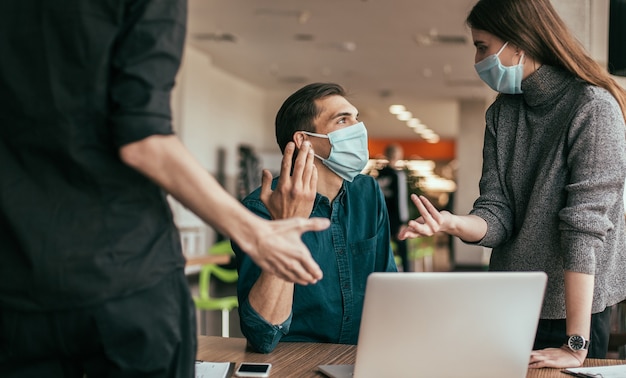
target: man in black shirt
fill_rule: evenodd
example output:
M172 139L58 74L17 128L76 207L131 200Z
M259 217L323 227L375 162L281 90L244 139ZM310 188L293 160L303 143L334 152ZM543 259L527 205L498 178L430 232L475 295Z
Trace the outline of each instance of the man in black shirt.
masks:
M405 273L410 271L410 264L408 258L407 241L398 239L398 234L401 226L409 221L409 212L408 201L409 197L406 172L402 168L398 166L398 162L403 159L403 148L398 144L390 144L385 149L385 156L389 163L379 171L377 180L385 197L390 223L391 238L395 245L395 253L402 259L402 269Z
M195 311L183 272L184 264L180 241L164 192L171 194L197 215L242 246L261 267L291 281L306 284L321 279L321 272L299 237L304 232L328 227L327 220L294 220L271 222L255 217L222 189L180 142L171 129L170 94L180 62L186 30L186 0L13 0L0 2L0 248L0 377L108 375L112 376L193 377L196 344Z

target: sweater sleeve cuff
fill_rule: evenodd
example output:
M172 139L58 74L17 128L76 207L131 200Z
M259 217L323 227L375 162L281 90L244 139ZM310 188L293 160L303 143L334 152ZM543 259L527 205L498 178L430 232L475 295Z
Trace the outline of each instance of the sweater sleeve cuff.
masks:
M468 244L492 248L500 244L506 238L507 232L505 227L496 215L485 209L479 208L475 208L470 213L470 215L474 215L483 219L487 224L487 231L484 237L480 240L476 242L464 242Z
M599 250L601 239L590 238L586 235L575 232L566 232L562 231L561 236L561 248L564 252L563 257L563 269L576 272L593 275L595 274L596 264L595 251Z

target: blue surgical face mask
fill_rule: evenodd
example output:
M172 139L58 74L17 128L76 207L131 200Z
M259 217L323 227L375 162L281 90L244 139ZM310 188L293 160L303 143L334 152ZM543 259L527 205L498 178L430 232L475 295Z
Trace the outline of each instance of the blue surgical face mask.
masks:
M329 169L344 179L351 182L365 167L369 159L369 155L367 141L367 131L363 122L362 122L332 132L326 135L303 131L303 133L311 136L329 139L331 146L331 151L329 156L325 159L316 154L315 156L321 160Z
M511 67L503 66L498 56L504 49L508 43L507 41L497 53L490 56L475 64L475 68L481 79L494 90L501 93L510 94L522 94L521 85L523 74L523 62L524 54L522 53L518 64Z

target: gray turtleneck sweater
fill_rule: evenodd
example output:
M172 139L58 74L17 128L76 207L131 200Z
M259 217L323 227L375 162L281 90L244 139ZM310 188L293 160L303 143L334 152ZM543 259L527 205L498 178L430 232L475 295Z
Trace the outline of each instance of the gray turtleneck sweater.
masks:
M487 111L480 194L471 213L484 219L489 227L485 237L477 244L493 248L489 269L496 271L545 271L549 277L541 317L548 319L565 318L564 270L596 275L592 312L596 313L626 298L626 239L623 198L626 169L626 128L619 105L608 91L581 81L562 69L544 65L522 82L523 95L500 95Z

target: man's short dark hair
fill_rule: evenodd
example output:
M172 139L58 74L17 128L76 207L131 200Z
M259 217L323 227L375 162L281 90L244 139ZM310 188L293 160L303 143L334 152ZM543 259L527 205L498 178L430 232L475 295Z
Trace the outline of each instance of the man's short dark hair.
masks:
M294 93L286 99L276 115L275 125L276 139L282 153L288 142L292 140L294 133L298 131L316 132L313 122L320 112L315 103L316 100L322 98L333 95L345 96L345 91L340 85L333 83L313 83L305 86Z

